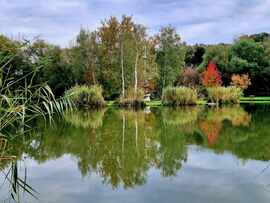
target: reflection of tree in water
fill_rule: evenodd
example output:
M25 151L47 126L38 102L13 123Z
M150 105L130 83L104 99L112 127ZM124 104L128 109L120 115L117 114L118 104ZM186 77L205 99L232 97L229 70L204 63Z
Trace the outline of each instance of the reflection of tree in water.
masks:
M144 112L136 112L120 111L118 112L112 112L109 116L104 118L104 126L100 130L100 135L95 143L91 143L92 152L94 152L91 157L97 157L94 166L94 170L98 172L104 179L104 182L109 183L114 187L120 186L118 185L122 183L124 187L131 187L145 183L145 177L148 167L145 155L144 142L144 138L142 132L142 126L144 119Z
M18 146L16 154L21 154L26 153L32 158L41 163L51 159L55 159L60 157L65 154L69 154L78 159L78 166L82 174L85 175L92 172L97 173L103 178L104 183L110 184L114 187L122 186L127 187L144 184L146 180L147 172L153 166L161 169L163 175L175 175L181 166L181 162L186 156L183 136L175 134L173 129L166 126L162 129L158 126L163 126L162 119L158 119L153 113L146 113L142 111L125 111L109 110L104 115L102 125L98 127L93 131L90 125L84 126L86 125L75 125L70 121L66 123L61 121L50 127L46 126L39 126L39 130L23 144L18 140L18 144L14 140L14 145ZM101 119L93 115L88 117Z
M91 128L95 129L103 125L102 124L102 123L105 111L107 110L105 109L100 109L102 110L80 111L69 111L64 114L64 119L69 123L73 125L78 128L82 127L83 128Z
M160 137L160 145L158 149L156 160L156 166L161 169L163 177L164 176L173 176L181 169L182 165L182 161L185 161L187 158L187 154L184 134L178 132L178 133L175 132L175 128L165 125L164 124L161 128Z
M210 108L208 111L206 120L213 120L217 121L222 122L225 120L226 120L230 121L233 126L249 126L249 125L251 121L251 115L247 112L240 106L236 105L237 106L226 106L219 108Z
M251 116L240 107L212 109L212 107L206 111L191 108L190 112L188 109L155 109L150 113L145 113L142 111L132 111L108 109L101 120L99 116L91 115L91 119L96 118L103 121L97 128L96 125L87 127L80 125L76 126L70 122L58 122L53 127L44 126L40 126L38 131L24 140L20 139L13 140L12 154L16 155L18 158L25 154L40 162L58 158L68 153L77 159L78 166L83 176L92 173L96 173L101 176L105 184L109 184L113 187L134 187L145 183L148 170L152 167L158 168L163 176L169 176L176 175L183 163L187 158L187 144L200 144L205 147L213 149L216 153L222 153L226 150L231 152L240 158L247 159L270 160L270 141L269 130L270 115L269 111L264 113L264 117L259 113L253 113L251 123ZM215 144L209 145L207 135L209 129L217 130L217 138L211 141ZM176 117L179 113L180 117Z
M113 112L114 116L111 115L104 119L104 124L98 143L106 143L106 146L102 148L98 147L95 142L91 145L95 147L97 154L93 156L99 157L98 160L100 164L98 170L104 178L104 182L112 184L113 187L117 187L120 183L125 187L131 187L145 183L146 175L148 170L156 156L157 146L155 129L148 126L153 126L152 121L152 115L146 114L142 111L124 111Z
M200 113L201 113L202 109L199 107L183 107L179 108L179 107L177 108L166 108L162 109L162 113L163 123L167 125L176 126L180 126L184 127L186 125L192 125L196 124L197 121Z
M199 123L200 128L205 136L207 136L208 141L209 145L214 145L218 139L222 130L224 125L223 124L224 121L228 121L234 126L243 126L248 127L251 121L251 115L248 114L242 107L238 106L234 106L228 107L215 108L212 108L208 109L206 116L206 117L201 119Z
M217 140L221 130L222 126L222 122L210 120L204 120L200 122L200 127L203 132L207 137L209 145L214 145Z

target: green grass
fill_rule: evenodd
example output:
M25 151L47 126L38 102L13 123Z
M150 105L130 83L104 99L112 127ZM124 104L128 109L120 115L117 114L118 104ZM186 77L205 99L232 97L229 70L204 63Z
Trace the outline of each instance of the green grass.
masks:
M270 97L241 97L240 102L240 103L245 104L270 104ZM146 102L146 106L152 107L156 107L163 106L163 105L161 100L153 100L149 102ZM109 107L114 106L116 104L115 101L106 101L106 105ZM198 105L203 105L207 104L207 101L205 100L199 100L195 103Z
M146 106L154 107L163 106L162 101L160 100L152 100L154 101L146 102ZM207 102L203 100L199 100L195 103L198 105L205 105Z
M161 100L152 100L154 101L146 102L146 106L154 107L157 106L162 106L162 104Z
M266 97L241 97L240 102L240 103L245 104L270 104L270 97L264 96Z
M265 101L267 100L263 101L257 100L258 101L254 100L256 101L240 101L241 104L270 104L270 101Z
M198 105L203 105L207 104L207 101L203 100L199 100L195 103Z
M239 100L244 101L270 101L270 97L241 97L241 99Z
M116 105L116 101L110 100L111 101L106 101L106 106L110 107Z

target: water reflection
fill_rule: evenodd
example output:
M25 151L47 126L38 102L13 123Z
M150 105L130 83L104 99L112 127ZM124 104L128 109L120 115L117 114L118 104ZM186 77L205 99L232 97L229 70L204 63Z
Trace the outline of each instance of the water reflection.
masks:
M245 111L242 107L238 106L231 106L233 107L212 108L208 109L204 117L201 118L199 122L199 127L200 129L207 138L209 146L210 145L214 145L217 141L223 128L237 127L241 126L248 127L251 121L251 115ZM228 121L230 122L232 126L229 126L224 123L224 121Z
M96 129L102 125L104 114L106 110L107 109L102 109L98 111L69 111L64 114L64 120L68 123L72 124L74 127L78 128L82 127L83 128L89 128Z
M231 106L233 107L211 108L197 107L173 109L169 108L155 109L144 111L133 111L109 109L95 112L67 112L62 121L58 121L50 128L41 122L37 124L39 129L23 139L15 139L9 146L9 152L21 159L24 155L41 164L67 155L74 157L82 177L96 173L102 180L103 184L109 185L115 189L120 187L131 188L145 184L147 180L148 173L151 168L157 169L163 177L176 176L188 159L188 145L199 145L220 154L228 151L240 159L270 160L270 141L268 124L270 120L270 111L258 109L250 113L240 106ZM263 111L265 116L260 115Z

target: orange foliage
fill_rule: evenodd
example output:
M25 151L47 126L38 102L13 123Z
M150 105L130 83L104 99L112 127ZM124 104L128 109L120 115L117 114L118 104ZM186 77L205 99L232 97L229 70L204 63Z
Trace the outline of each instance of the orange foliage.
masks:
M222 82L220 73L217 68L216 64L212 62L210 62L208 66L207 70L202 73L202 79L201 77L202 83L203 85L207 87L219 86L222 85Z
M231 85L239 87L244 90L245 89L249 88L247 87L251 85L251 81L249 75L247 74L243 74L241 75L237 74L233 74L231 78Z
M207 137L209 145L213 145L217 140L221 129L222 127L222 122L214 121L204 120L206 121L203 121L199 124L201 129Z
M233 126L242 126L240 125L245 126L249 126L249 125L251 121L251 117L248 113L246 114L245 114L241 116L235 117L235 118L231 120Z

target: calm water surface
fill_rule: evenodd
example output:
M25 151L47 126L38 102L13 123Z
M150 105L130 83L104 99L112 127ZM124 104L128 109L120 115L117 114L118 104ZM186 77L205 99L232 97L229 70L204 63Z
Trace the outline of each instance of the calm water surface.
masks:
M124 110L108 109L97 112L88 112L66 113L62 121L57 121L51 126L45 126L42 121L35 124L36 130L23 139L14 139L8 144L9 153L18 157L17 164L20 177L27 176L27 183L38 192L36 199L25 193L20 194L20 202L48 202L52 203L95 202L124 202L185 202L189 203L234 202L249 202L270 203L270 106L234 106L232 107L212 108L194 107L174 109L170 108L155 108L137 112ZM11 186L8 181L4 181L4 173L1 173L0 201L10 200L10 192ZM10 168L11 162L3 162L0 166L6 173Z

